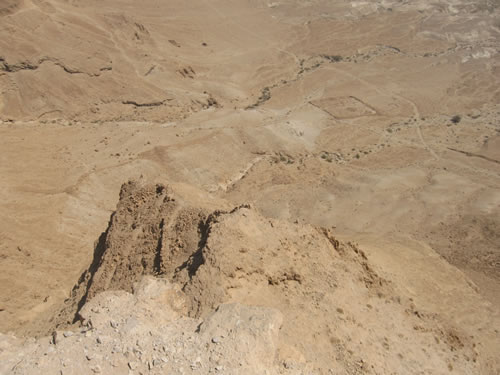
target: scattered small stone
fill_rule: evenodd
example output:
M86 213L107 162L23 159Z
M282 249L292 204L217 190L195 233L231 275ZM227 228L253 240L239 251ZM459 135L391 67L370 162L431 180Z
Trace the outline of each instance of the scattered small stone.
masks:
M155 367L160 365L161 363L161 361L157 359L153 359L152 363Z
M57 345L57 331L54 331L52 334L52 343L53 345Z
M73 336L74 333L71 331L65 331L63 334L64 337L69 337Z
M100 366L98 365L91 367L92 372L97 373L101 373L102 371Z
M89 319L85 321L84 324L88 329L92 329L93 325L92 321L93 320Z
M138 366L138 363L136 362L130 361L132 362L128 362L128 365L131 370L135 370Z
M118 323L112 320L111 319L110 324L111 327L116 329L118 327Z
M211 343L217 344L221 341L220 338L221 337L216 336L214 337L213 337L211 341L213 342Z

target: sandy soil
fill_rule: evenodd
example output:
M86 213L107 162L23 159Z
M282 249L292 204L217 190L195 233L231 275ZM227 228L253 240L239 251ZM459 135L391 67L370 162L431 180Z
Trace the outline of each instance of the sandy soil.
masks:
M71 290L94 260L94 252L116 206L122 184L130 178L166 183L192 206L191 229L210 212L249 204L263 217L301 225L331 228L337 238L357 242L380 275L448 323L462 326L474 337L481 325L490 326L488 333L479 333L484 346L498 341L498 332L491 331L500 307L500 4L496 1L428 1L396 2L215 0L175 1L119 1L8 0L0 3L0 256L0 332L12 332L18 336L44 335L54 329L54 317L72 300ZM498 371L498 367L484 366L481 371ZM260 304L258 299L249 299L241 303ZM467 285L467 298L459 293ZM185 255L193 248L188 240Z

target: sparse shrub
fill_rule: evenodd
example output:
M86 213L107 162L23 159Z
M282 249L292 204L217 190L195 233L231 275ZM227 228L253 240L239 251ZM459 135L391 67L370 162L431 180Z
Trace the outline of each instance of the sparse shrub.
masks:
M461 116L459 115L455 115L451 118L451 122L455 124L458 124L461 120Z
M339 55L322 55L322 57L328 60L328 61L333 63L342 61L343 59L343 57Z

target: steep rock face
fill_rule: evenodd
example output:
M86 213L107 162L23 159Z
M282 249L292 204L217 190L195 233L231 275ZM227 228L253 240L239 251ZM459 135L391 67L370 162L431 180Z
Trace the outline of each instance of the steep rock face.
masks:
M191 275L203 260L201 250L205 245L213 221L226 211L209 209L202 201L195 206L178 195L174 194L168 186L161 184L146 185L139 181L129 181L122 186L116 210L112 215L107 229L101 235L96 244L92 263L82 275L73 289L65 307L56 321L56 325L66 323L79 319L78 312L86 302L101 292L108 290L123 290L131 292L134 283L141 279L143 275L160 275L174 279L185 273Z
M99 291L120 289L131 291L132 285L142 274L151 274L160 272L160 253L164 219L176 209L176 203L171 201L164 186L159 185L146 189L137 189L132 181L122 187L120 194L120 200L115 213L112 217L109 228L96 248L96 260L84 277L87 282L87 297L92 299Z
M203 209L189 207L176 199L165 185L160 184L143 186L140 182L130 181L122 186L120 193L120 199L115 212L111 217L108 228L101 236L96 245L92 264L82 275L74 289L64 315L71 314L76 306L78 310L89 300L97 294L106 290L123 290L131 292L133 284L144 275L172 274L175 269L185 267L192 252L196 251L204 222L208 214Z
M80 279L59 318L59 322L74 316L87 326L94 327L96 317L88 317L95 303L103 298L101 292L113 290L134 291L133 284L147 275L156 275L162 280L175 286L175 292L159 299L159 304L148 309L150 315L160 325L169 323L155 313L166 303L177 317L188 316L198 322L210 320L215 311L226 311L221 305L227 303L261 306L282 312L283 321L272 326L280 326L276 352L265 346L258 336L266 337L268 330L253 331L241 346L218 347L218 356L236 358L242 353L251 353L256 356L271 373L279 366L280 371L311 371L322 374L331 372L348 373L447 373L454 368L463 373L495 373L495 362L465 330L433 312L422 309L400 288L395 288L391 281L379 274L363 251L355 243L344 243L336 239L330 229L265 218L246 204L227 211L202 208L201 200L193 205L180 198L164 185L145 185L132 181L123 185L116 211L97 245L93 263ZM207 323L182 330L198 333L222 331L221 336L233 334L240 323L228 314L222 325L216 327ZM136 303L119 304L108 305L107 310L133 311ZM258 318L247 318L259 326Z

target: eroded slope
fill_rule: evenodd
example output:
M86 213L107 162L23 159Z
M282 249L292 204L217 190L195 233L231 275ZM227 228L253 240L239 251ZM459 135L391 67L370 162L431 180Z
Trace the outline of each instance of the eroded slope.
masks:
M123 185L118 205L96 251L94 262L79 281L58 320L59 328L71 322L62 320L73 317L89 326L89 311L99 312L93 306L105 297L98 293L110 290L132 291L134 283L142 279L143 275L155 275L176 285L177 291L150 310L151 323L156 319L155 308L162 309L162 304L170 304L178 314L204 319L225 302L268 307L280 311L283 317L275 354L265 361L270 370L294 373L307 370L326 374L330 371L345 373L446 373L452 370L462 373L494 373L499 369L493 346L500 340L487 321L495 323L498 319L476 292L468 286L456 296L469 296L482 318L472 324L466 314L461 317L462 323L413 299L410 284L393 283L389 270L377 270L372 262L356 244L337 240L331 230L265 218L248 206L211 211L180 200L166 186L130 182ZM135 313L128 303L122 307L119 303L107 308L111 315L115 309L126 315ZM195 324L187 333L198 338ZM194 374L207 365L190 369ZM91 324L96 334L102 329ZM449 305L449 312L460 307Z

